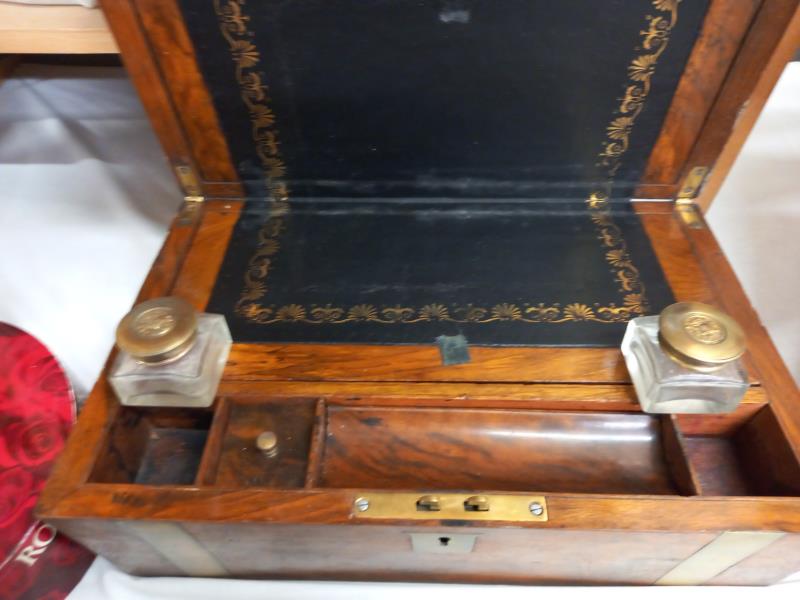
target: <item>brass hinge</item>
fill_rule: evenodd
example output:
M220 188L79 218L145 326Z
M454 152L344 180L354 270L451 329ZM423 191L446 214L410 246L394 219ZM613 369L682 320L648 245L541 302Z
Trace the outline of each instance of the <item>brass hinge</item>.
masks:
M184 200L188 202L202 202L204 199L198 177L192 168L186 165L175 165L174 168L181 187L185 195Z
M683 199L678 199L675 204L675 209L678 215L687 227L691 229L705 229L706 226L704 218L697 204L691 200Z
M698 166L692 168L687 176L684 180L677 196L677 200L688 200L696 198L699 194L710 168L703 166Z

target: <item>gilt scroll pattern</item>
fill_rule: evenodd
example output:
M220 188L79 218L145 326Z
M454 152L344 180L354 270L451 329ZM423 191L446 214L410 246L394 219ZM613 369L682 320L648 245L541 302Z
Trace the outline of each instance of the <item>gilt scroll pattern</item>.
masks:
M289 304L282 306L265 306L261 302L268 293L267 279L277 254L290 209L285 164L281 156L279 134L271 104L269 87L258 67L263 56L253 42L253 35L248 26L251 18L244 12L245 0L212 0L222 34L228 44L243 102L249 114L253 140L266 177L266 190L270 201L268 217L259 233L256 250L249 260L242 291L235 307L236 313L253 322L264 325L285 322L313 324L339 324L361 322L388 324L408 324L432 321L479 324L506 321L526 323L563 323L583 321L617 323L646 313L648 309L644 285L628 251L622 232L613 221L609 193L628 147L633 128L648 96L658 59L667 47L672 30L677 23L680 0L650 0L656 14L646 16L645 28L640 32L641 52L628 65L628 79L619 106L607 128L602 148L597 157L597 166L603 169L607 178L606 189L592 191L585 203L622 296L621 306L614 303L605 306L575 302L566 304L500 303L488 307L432 303L421 307L360 305L346 306Z
M627 321L635 310L635 306L603 306L574 303L565 306L538 304L533 306L503 303L488 308L471 305L447 305L434 303L417 308L401 306L380 307L369 304L360 304L348 308L328 305L322 306L313 305L309 307L293 304L277 308L259 306L244 315L260 324L270 324L282 322L295 322L309 324L338 324L362 322L385 324L408 324L437 321L441 322L482 324L506 321L529 323L558 323L586 321L611 323Z
M612 268L620 290L624 295L626 305L631 307L631 317L642 315L648 311L645 286L641 279L639 269L634 265L619 227L613 222L608 195L615 177L622 163L622 159L628 150L634 125L642 111L651 88L651 82L659 59L667 47L673 29L677 23L679 6L682 0L651 0L656 15L646 15L646 28L641 31L641 52L628 65L628 79L625 90L615 114L606 129L606 136L597 158L597 166L605 170L607 181L606 189L593 191L586 202L591 218L597 229L599 238L605 250L606 260Z
M280 141L275 115L271 107L270 89L259 69L261 53L252 41L252 35L248 26L250 19L243 11L244 0L213 0L215 12L218 18L221 33L228 44L242 100L250 117L252 138L264 172L267 196L270 200L268 218L258 234L258 243L254 254L250 257L244 279L244 287L235 307L237 313L245 316L258 308L257 302L268 292L266 283L270 269L280 248L280 242L289 212L289 190L285 181L286 167L280 152Z

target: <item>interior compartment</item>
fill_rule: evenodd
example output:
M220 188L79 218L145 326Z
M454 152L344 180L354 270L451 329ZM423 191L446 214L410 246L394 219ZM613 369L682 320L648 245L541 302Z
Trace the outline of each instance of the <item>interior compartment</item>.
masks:
M727 423L714 419L691 418L675 418L680 433L681 442L698 494L707 496L800 496L800 464L771 408L766 405L742 422L731 421Z
M395 408L370 408L331 406L328 410L324 448L316 478L318 487L393 489L474 490L640 494L681 494L681 486L674 476L664 448L661 418L638 414L523 411L519 410Z
M263 400L230 398L224 400L215 421L207 459L203 463L198 481L202 485L212 485L231 488L252 487L296 488L304 486L309 458L312 434L314 428L316 399L294 399L285 402L280 399ZM261 434L269 432L275 435L276 446L272 452L266 452L258 447L257 440Z
M704 496L800 496L800 463L769 405L745 404L728 415L650 415L633 413L382 406L327 403L323 398L221 398L215 410L120 408L88 481L95 483L132 483L148 485L202 485L235 489L244 487L437 490ZM269 432L275 436L276 446L272 452L258 447L258 436Z
M212 414L209 410L136 408L122 407L107 436L105 446L100 454L88 481L99 483L134 483L152 485L190 485L194 483L208 435Z

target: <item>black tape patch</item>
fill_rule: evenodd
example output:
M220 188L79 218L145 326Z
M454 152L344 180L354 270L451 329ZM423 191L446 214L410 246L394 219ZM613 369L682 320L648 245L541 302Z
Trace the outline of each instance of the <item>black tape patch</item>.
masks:
M460 335L449 336L443 335L436 338L436 342L439 346L442 362L445 366L469 363L471 359L469 353L467 340L464 335Z

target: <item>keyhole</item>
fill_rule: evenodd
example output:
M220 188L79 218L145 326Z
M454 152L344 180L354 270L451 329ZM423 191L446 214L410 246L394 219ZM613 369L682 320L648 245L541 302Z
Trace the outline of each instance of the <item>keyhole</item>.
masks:
M451 538L447 537L439 537L439 542L441 546L446 547L449 545L450 541Z

